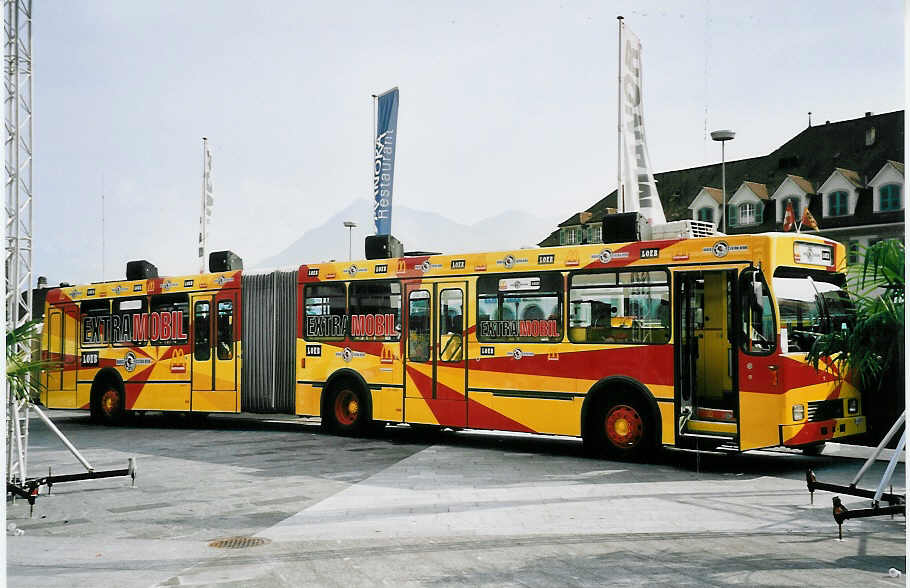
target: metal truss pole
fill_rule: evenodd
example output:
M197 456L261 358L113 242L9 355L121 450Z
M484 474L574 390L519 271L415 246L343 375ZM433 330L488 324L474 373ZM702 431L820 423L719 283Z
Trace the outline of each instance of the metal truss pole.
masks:
M6 330L20 326L31 319L32 315L32 152L32 0L3 0L3 10L5 41L4 47L5 117L5 222L6 251L5 262ZM25 481L27 468L28 428L28 401L15 399L10 393L7 385L7 479ZM28 356L32 350L25 344L17 353Z

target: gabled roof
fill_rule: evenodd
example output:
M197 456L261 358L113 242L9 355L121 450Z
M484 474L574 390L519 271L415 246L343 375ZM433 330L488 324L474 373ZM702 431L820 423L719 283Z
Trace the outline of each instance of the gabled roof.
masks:
M815 193L814 189L811 182L804 177L792 174L787 174L786 177L792 180L804 193L814 195Z
M842 168L835 168L835 172L839 172L840 174L857 188L862 187L862 184L859 173L853 170Z
M814 186L821 186L829 176L832 169L839 166L856 170L869 178L882 169L883 162L904 160L904 110L890 112L806 127L783 144L766 155L738 160L727 160L725 166L727 186L737 186L746 178L758 179L770 186L779 186L789 174L809 179ZM684 169L654 173L667 220L676 220L689 217L692 198L703 186L720 185L722 174L721 162ZM616 206L616 190L604 195L586 210L602 217L606 208ZM877 130L873 145L865 145L865 133L873 126ZM541 245L559 243L559 233L558 229L542 241ZM854 178L857 182L861 176L857 173ZM903 174L903 164L899 165Z
M723 200L722 189L707 186L703 186L696 195L690 204L694 203L697 198L704 192L714 199L718 204L722 204Z
M760 183L749 181L743 181L740 187L745 186L750 190L758 197L762 200L768 200L769 197L766 185Z
M586 223L592 218L593 214L590 212L579 212L557 226L561 227L581 225Z
M899 173L902 176L904 176L904 167L903 163L891 160L887 160L883 166L877 171L869 182L869 186L877 184L879 178L889 167L889 166Z

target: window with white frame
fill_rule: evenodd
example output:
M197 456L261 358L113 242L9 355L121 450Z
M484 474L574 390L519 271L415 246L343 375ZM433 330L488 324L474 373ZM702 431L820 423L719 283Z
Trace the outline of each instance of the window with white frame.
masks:
M596 224L590 226L590 243L602 243L602 224Z
M756 205L750 202L746 202L739 205L738 210L738 225L745 225L756 224Z
M568 228L564 230L566 235L565 242L566 245L573 245L578 243L577 235L575 228Z

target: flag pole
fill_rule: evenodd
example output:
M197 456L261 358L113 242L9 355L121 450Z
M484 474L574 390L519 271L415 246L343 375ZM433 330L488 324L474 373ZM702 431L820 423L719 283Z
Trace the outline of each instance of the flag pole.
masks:
M624 196L624 192L622 184L622 121L621 117L622 109L622 42L623 16L618 16L618 58L617 81L617 204L620 212L625 212Z
M372 211L374 230L375 232L375 183L375 146L377 134L378 98L378 94L371 94L371 112L372 120L370 144L370 210Z
M206 176L207 172L206 168L207 138L203 136L203 148L202 152L203 158L203 170L201 200L200 225L199 244L199 250L198 254L200 262L200 267L199 274L205 273L205 258L206 236Z

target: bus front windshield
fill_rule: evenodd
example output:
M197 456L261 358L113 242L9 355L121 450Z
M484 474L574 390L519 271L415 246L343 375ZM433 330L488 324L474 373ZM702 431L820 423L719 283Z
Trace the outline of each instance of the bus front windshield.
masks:
M788 268L782 268L775 272L773 279L774 292L778 304L781 328L787 328L787 345L790 352L808 352L819 334L828 333L841 329L848 329L854 320L854 309L852 301L843 289L844 277L839 274L827 274L819 272L804 272L800 274Z

